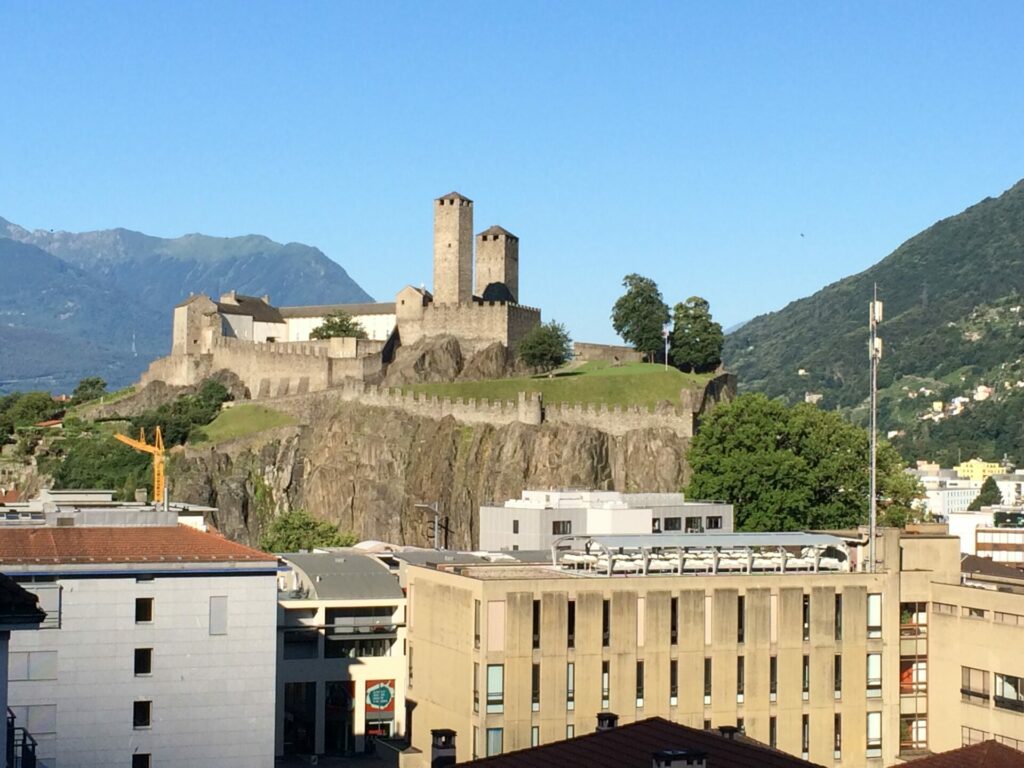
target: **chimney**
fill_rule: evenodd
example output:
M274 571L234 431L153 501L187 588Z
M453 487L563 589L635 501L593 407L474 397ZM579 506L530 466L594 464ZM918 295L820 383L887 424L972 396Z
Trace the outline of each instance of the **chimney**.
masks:
M735 739L736 735L741 732L738 726L723 725L718 728L720 733L723 737L731 740Z
M617 727L619 718L617 714L610 712L599 712L597 715L597 731L605 731Z
M689 749L666 749L652 754L652 768L708 768L708 763L706 753Z
M449 729L432 729L431 734L431 768L448 768L456 765L456 731Z

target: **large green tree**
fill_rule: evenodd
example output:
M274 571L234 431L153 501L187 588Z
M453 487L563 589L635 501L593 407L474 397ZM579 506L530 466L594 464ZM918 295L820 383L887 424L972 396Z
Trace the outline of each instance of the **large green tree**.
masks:
M76 405L82 403L99 398L105 394L107 385L106 381L99 377L88 377L79 381L72 394L72 400Z
M338 310L325 318L323 323L310 333L310 339L323 340L338 337L352 337L364 339L368 336L363 326L350 315L342 310Z
M692 296L684 302L677 303L673 310L673 328L671 332L671 358L673 363L682 369L703 372L713 370L720 364L724 337L721 325L713 320L708 301L698 296Z
M337 527L326 521L315 518L304 510L295 510L278 515L260 538L260 548L268 552L296 552L300 550L310 550L316 547L349 546L356 542L356 537L352 534L339 531Z
M548 370L561 366L569 360L572 354L572 342L567 330L564 325L553 320L547 323L535 325L523 338L518 345L517 353L521 360L530 367Z
M662 349L664 344L663 329L669 320L669 310L655 282L649 278L634 273L624 276L623 286L627 290L614 304L611 316L612 324L615 331L622 339L646 356L648 360L652 360L655 353Z
M840 528L865 523L868 515L869 468L869 443L867 433L831 412L825 412L805 403L790 407L759 394L749 394L716 408L703 422L687 456L693 472L685 493L694 498L726 500L736 506L736 528L759 531ZM905 473L902 459L888 443L880 443L878 459L878 496L880 520L898 522L911 518L911 502L921 494L916 479Z
M989 476L983 483L978 494L968 507L969 511L980 511L983 506L991 506L1003 503L1003 498L994 478Z

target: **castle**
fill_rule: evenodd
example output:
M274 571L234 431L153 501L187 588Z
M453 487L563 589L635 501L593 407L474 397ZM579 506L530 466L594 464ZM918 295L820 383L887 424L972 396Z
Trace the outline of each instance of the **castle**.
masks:
M254 399L319 391L348 383L378 380L399 347L445 335L455 336L465 354L471 354L498 342L513 351L528 331L541 322L540 310L519 304L519 238L501 227L493 226L473 237L473 201L454 191L434 201L434 250L433 293L408 285L398 292L393 303L346 304L296 307L274 307L268 296L254 297L228 292L215 301L206 295L194 295L174 308L171 355L154 361L140 379L140 385L159 380L171 385L193 385L220 370L230 370L240 378ZM312 340L309 335L333 313L344 310L367 330L367 339L343 338Z

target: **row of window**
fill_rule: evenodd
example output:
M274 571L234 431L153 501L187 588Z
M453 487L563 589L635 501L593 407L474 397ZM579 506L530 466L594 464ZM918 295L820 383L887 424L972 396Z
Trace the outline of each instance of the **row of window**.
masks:
M701 533L706 530L721 530L723 526L723 518L719 516L709 516L705 518L698 516L691 517L669 517L652 519L652 533L673 532ZM552 524L552 534L560 536L572 534L572 520L554 520ZM519 533L519 519L512 519L512 531L514 535Z
M866 717L866 724L865 756L869 758L882 757L882 712L867 712ZM501 754L503 750L503 728L499 727L486 728L485 756L492 756ZM833 716L833 747L835 759L840 759L842 754L843 730L842 715L836 712ZM801 724L801 749L803 758L807 759L809 753L811 728L810 715L803 714ZM777 717L772 715L769 719L769 746L777 749L778 735ZM478 728L473 727L472 755L475 760L479 755ZM540 742L540 727L534 724L531 728L531 746L538 746ZM565 739L574 738L574 724L566 724ZM711 728L711 722L706 720L704 724L705 731ZM1018 749L1013 743L1011 739L1007 739L1003 742ZM737 721L738 728L743 729L743 718Z
M970 606L957 606L952 604L936 602L931 605L935 613L954 616L959 615L964 618L979 619L988 619L990 611L981 608ZM1024 616L1016 614L996 611L992 611L992 619L997 623L1013 625L1024 625Z
M962 666L961 694L963 702L987 706L990 700L999 708L1024 713L1024 678L1000 673L990 673L984 670ZM990 681L994 681L994 688L990 689Z
M872 593L867 596L867 638L872 639L882 638L882 594ZM567 603L566 634L567 648L574 648L576 633L576 602L570 599ZM601 634L603 647L610 647L611 623L610 599L603 599L601 614ZM673 596L670 600L670 644L677 645L679 638L679 598ZM841 641L843 636L843 596L837 593L834 597L834 636L836 641ZM541 600L534 600L532 604L532 648L540 648ZM737 600L737 644L745 643L746 613L745 596L739 596ZM810 641L811 621L811 596L804 594L802 606L802 637L804 641ZM646 597L637 597L637 646L643 646ZM481 633L481 603L478 599L474 604L474 646L479 649ZM777 598L772 594L770 602L772 642L777 641ZM711 644L711 596L706 596L705 619L705 643ZM491 600L488 604L488 618L490 622L492 607L498 607L503 613L505 603ZM503 614L499 621L491 629L504 628ZM920 615L922 621L925 617L923 611ZM489 650L501 650L498 646Z
M486 668L486 713L497 714L504 712L504 664L489 664ZM866 658L866 698L879 698L882 694L882 657L880 653L867 653ZM636 692L635 703L638 708L644 707L646 669L644 660L637 660L635 670ZM533 712L540 710L541 664L533 663L531 674L531 702ZM566 709L572 711L575 705L575 662L567 662L566 667ZM678 661L672 658L669 662L669 693L671 706L677 705L679 688ZM610 707L610 661L604 660L601 669L601 690L602 710ZM745 693L745 656L738 656L736 663L736 696L738 704L743 702ZM703 687L705 704L711 704L712 689L712 659L707 656L704 661ZM776 700L778 684L778 658L772 655L769 664L769 694L771 702ZM802 655L802 698L808 701L811 685L810 655ZM833 668L833 686L835 698L840 698L842 690L842 655L835 654ZM474 662L473 693L474 711L479 711L479 664Z
M209 596L209 621L208 630L210 635L227 635L227 596ZM154 620L155 600L151 597L137 597L135 601L135 624L151 624Z

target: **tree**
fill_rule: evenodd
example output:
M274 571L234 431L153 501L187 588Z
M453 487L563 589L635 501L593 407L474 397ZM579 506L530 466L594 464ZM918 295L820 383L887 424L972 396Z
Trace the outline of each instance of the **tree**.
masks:
M684 302L677 303L673 310L673 328L671 334L671 357L674 364L682 369L703 372L713 370L720 364L724 337L721 325L712 319L708 301L698 296L692 296Z
M724 500L736 505L737 529L762 531L841 528L860 524L868 520L869 444L867 433L831 412L824 412L807 403L790 407L759 394L743 395L728 404L720 405L704 420L687 456L693 473L685 493L692 497ZM911 504L921 494L916 479L905 473L901 458L890 445L881 443L878 456L879 510L893 520L912 515Z
M279 515L260 538L260 548L268 552L296 552L300 550L310 550L316 547L350 546L356 542L356 537L352 534L339 531L337 527L326 521L317 519L303 510L294 510Z
M76 405L82 403L92 400L98 399L106 393L107 384L105 380L99 377L88 377L79 381L72 394L72 400Z
M656 284L653 280L634 273L624 276L623 285L627 290L614 304L611 317L614 330L625 341L646 356L648 360L652 360L654 354L664 346L663 327L669 322L669 311Z
M572 341L564 325L553 320L549 322L534 326L521 340L517 351L520 358L526 365L544 370L549 370L562 365L569 360L572 354Z
M339 337L367 338L367 334L362 325L346 312L339 310L325 318L323 323L310 333L310 339L323 340Z
M968 507L968 511L980 511L983 506L991 506L1003 503L1002 495L993 477L989 476L985 480L980 489L979 493Z
M59 414L61 409L53 400L49 392L35 391L22 394L7 408L7 415L14 427L27 426L52 418Z

